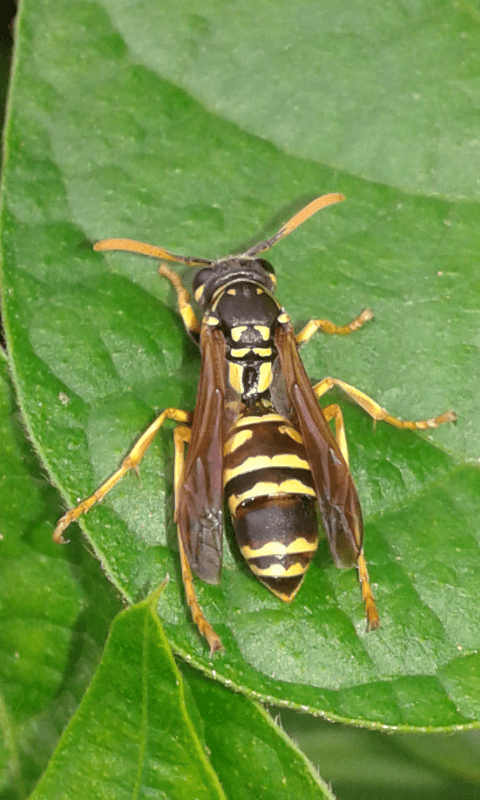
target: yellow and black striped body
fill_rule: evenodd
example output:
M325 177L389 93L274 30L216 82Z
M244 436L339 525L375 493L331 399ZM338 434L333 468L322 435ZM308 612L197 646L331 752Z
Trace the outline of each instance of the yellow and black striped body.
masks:
M275 383L273 376L277 353L274 342L275 330L283 310L265 287L249 281L239 281L222 288L213 302L205 320L208 325L221 328L226 342L226 373L230 399L235 398L238 404L238 411L224 437L223 464L224 489L240 550L253 573L274 593L284 601L291 601L298 590L318 545L318 527L315 490L301 435L275 404L272 393Z
M200 348L202 359L194 414L179 408L166 408L141 435L117 470L91 495L59 519L53 539L63 543L62 533L69 524L101 500L130 469L136 469L160 427L167 419L179 423L175 431L175 507L182 578L187 602L200 633L208 640L211 654L223 648L221 640L205 617L193 587L192 570L205 582L214 584L220 581L223 552L223 505L228 503L240 550L253 573L279 598L288 602L295 596L318 547L318 510L334 561L339 565L357 565L369 628L377 628L379 620L364 558L362 520L358 497L348 466L346 438L340 408L334 403L322 413L317 400L333 386L339 386L376 420L384 420L399 427L423 430L457 418L452 411L430 420L404 422L390 415L368 396L338 379L326 378L313 388L297 351L317 330L344 335L358 329L374 315L366 309L348 325L338 326L327 320L313 319L296 335L290 317L275 299L276 281L273 265L259 256L322 208L344 199L336 193L315 198L299 211L271 237L247 249L244 253L213 260L177 255L159 247L128 239L107 239L95 244L96 251L119 250L160 258L159 274L169 280L177 293L178 308L188 333ZM203 313L200 323L181 279L163 260L200 267L193 279L193 294ZM335 437L328 423L335 421Z
M292 600L299 588L317 548L318 540L318 528L315 491L301 436L287 420L263 403L258 403L240 415L224 441L224 479L225 493L240 550L253 573L274 593L284 601Z

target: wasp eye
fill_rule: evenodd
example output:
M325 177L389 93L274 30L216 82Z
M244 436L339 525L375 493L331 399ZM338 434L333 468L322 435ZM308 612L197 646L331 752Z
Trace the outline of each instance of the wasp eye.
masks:
M265 259L255 259L256 263L262 268L269 273L275 276L275 272L274 268L270 262Z
M204 285L212 273L212 268L203 268L195 274L192 285L194 295L197 300L197 293L200 288Z

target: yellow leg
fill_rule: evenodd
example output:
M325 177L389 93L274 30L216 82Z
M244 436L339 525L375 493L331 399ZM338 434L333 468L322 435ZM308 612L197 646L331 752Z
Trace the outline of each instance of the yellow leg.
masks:
M190 442L191 436L191 429L182 425L175 427L174 434L175 460L174 465L174 495L175 505L174 520L177 521L177 512L179 497L179 493L183 483L184 463L184 446Z
M347 395L359 405L376 421L384 421L400 429L419 430L423 430L435 428L446 422L452 422L456 421L457 417L456 413L450 410L434 418L416 421L406 420L402 420L389 414L388 412L372 399L362 392L354 387L338 379L327 377L313 387L317 398L321 397L328 391L335 386L342 389Z
M369 577L366 563L364 555L363 547L357 559L358 571L362 597L364 604L367 620L367 630L373 630L380 627L380 621L373 594L369 582Z
M133 240L120 238L99 241L94 246L95 251L101 251L116 250L139 253L156 258L163 258L188 265L203 265L208 266L214 263L202 259L198 260L175 255L159 247ZM190 297L183 285L179 276L163 262L159 268L159 274L169 280L176 290L179 310L187 330L197 340L200 333L200 325L190 304Z
M310 320L306 325L296 336L297 345L302 345L309 341L315 333L319 330L326 334L335 335L347 335L361 328L367 322L374 318L374 313L369 309L364 309L356 318L346 325L338 326L328 320L318 319Z
M207 620L198 602L193 584L192 573L183 544L180 530L177 528L182 577L186 598L194 621L201 635L205 637L210 648L210 656L224 648L221 640ZM183 426L178 426L174 432L175 456L175 517L176 519L178 501L183 481L184 459L184 447L191 439L191 429Z
M131 469L137 470L139 464L156 434L166 419L170 419L183 423L189 423L193 417L190 412L173 408L169 408L161 413L142 435L130 451L122 463L119 469L109 478L91 495L65 514L58 522L53 535L54 542L64 543L63 531L82 514L87 512L93 505L101 501L119 480Z
M190 295L184 287L180 277L177 273L170 269L166 264L162 263L158 269L159 274L163 277L167 278L172 284L177 294L177 301L180 314L187 330L197 341L200 333L200 324L194 312L190 303Z
M372 630L380 626L380 621L373 594L369 582L368 570L364 556L364 552L362 548L358 557L357 562L362 598L364 604L367 620L367 630ZM335 423L335 437L347 465L349 464L348 451L345 428L343 417L340 407L336 404L332 404L322 410L327 421L334 419Z
M335 423L335 438L348 467L349 463L348 448L347 444L345 428L342 411L337 404L332 404L322 410L327 422L328 422L334 419Z
M391 415L377 403L365 394L354 387L340 380L327 377L313 388L318 399L335 386L340 388L353 400L359 405L376 421L384 421L400 429L423 430L436 427L446 422L452 422L458 419L454 411L448 411L432 419L416 421L401 420ZM362 548L357 561L361 590L366 612L368 629L374 629L379 627L380 623L372 591L370 587L367 567ZM327 421L335 419L336 440L348 465L348 453L343 416L338 405L332 404L323 410Z

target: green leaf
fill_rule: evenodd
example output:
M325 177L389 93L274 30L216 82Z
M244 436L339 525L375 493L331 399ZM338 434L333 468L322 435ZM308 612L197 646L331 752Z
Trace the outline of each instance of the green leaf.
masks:
M98 670L77 712L65 732L46 772L32 796L36 800L58 797L69 798L123 797L220 798L276 797L281 798L329 798L333 796L304 759L260 707L246 698L230 692L190 670L186 684L177 668L151 599L122 612L115 620ZM271 789L262 790L267 773ZM207 755L211 750L216 772Z
M478 600L480 482L477 462L480 438L477 317L479 302L476 256L479 246L474 139L465 120L479 98L471 81L478 49L478 29L463 10L424 1L359 17L357 3L245 4L226 10L219 4L181 3L160 12L156 5L26 2L21 10L7 133L1 221L4 311L12 374L26 427L45 466L71 507L109 476L139 434L165 406L194 407L199 360L177 317L173 292L156 277L156 264L124 254L95 255L90 242L109 236L128 236L208 258L234 251L272 231L305 199L326 191L343 191L349 202L323 212L272 250L281 299L296 322L320 316L344 323L368 305L376 312L375 321L352 337L315 340L301 352L312 381L331 374L361 388L396 415L417 420L455 407L460 422L424 436L373 425L360 410L344 403L352 469L364 508L367 559L384 627L367 635L355 571L337 571L323 545L294 604L286 608L251 577L229 538L220 586L196 585L201 605L228 648L213 664L188 615L180 575L172 513L172 430L162 430L142 464L141 483L131 474L81 524L109 579L130 603L172 576L158 608L174 649L213 677L253 697L371 726L445 730L479 723L480 611ZM438 54L439 39L448 58L450 85L443 87L444 65L436 59L427 73L427 52ZM383 59L372 55L381 41Z
M181 682L168 643L160 633L157 614L145 603L125 611L116 618L100 666L75 716L64 733L58 748L33 796L37 798L63 797L67 798L152 796L154 792L170 798L196 797L201 798L226 797L210 765L186 708Z
M23 798L46 766L59 735L74 712L91 679L102 651L109 624L119 605L98 566L80 542L72 542L68 555L52 543L51 529L61 509L56 491L48 484L29 445L25 440L8 380L5 357L0 350L0 553L2 578L0 586L0 726L2 734L0 752L0 795L6 798Z
M480 799L479 760L480 739L477 731L469 731L452 734L383 734L377 731L366 731L331 723L289 711L283 711L281 721L289 735L293 736L313 764L321 765L322 773L342 800L365 798L380 800L384 798L420 800L424 797L449 798L468 798L474 800Z
M115 0L107 0L103 4L136 61L180 86L203 104L244 131L271 142L279 150L309 161L332 165L342 171L415 194L478 199L480 195L476 169L467 168L479 164L477 91L478 64L475 56L480 43L478 3L448 4L434 0L408 0L400 5L384 0L373 15L368 4L309 0L298 3L276 2L273 9L270 3L240 0L233 11L220 3L180 2L166 16L162 8L140 3L126 3L120 10Z
M95 562L80 544L63 551L52 543L49 533L60 509L55 493L43 478L21 429L8 385L5 359L0 356L0 461L2 468L0 484L0 533L2 561L0 644L3 656L0 663L0 721L3 741L0 750L0 792L3 797L24 797L46 767L62 728L77 711L33 797L106 797L110 781L118 798L135 785L141 795L147 782L151 791L168 788L168 797L201 796L201 785L206 786L203 797L225 796L204 754L207 749L228 798L258 796L268 768L272 797L333 797L303 756L255 702L231 692L196 671L184 667L187 686L177 670L151 601L135 607L116 619L104 656L100 656L108 625L118 607ZM120 758L112 757L116 748ZM85 700L77 706L86 690Z
M227 796L241 800L261 796L263 800L280 797L291 798L333 797L329 789L295 745L272 720L262 706L238 693L229 691L216 682L205 679L199 671L190 669L184 663L181 668L183 677L187 680L201 714L204 727L205 742L213 764Z

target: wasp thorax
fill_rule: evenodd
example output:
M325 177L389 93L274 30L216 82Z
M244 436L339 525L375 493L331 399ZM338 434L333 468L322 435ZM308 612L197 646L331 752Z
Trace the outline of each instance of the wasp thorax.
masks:
M264 288L257 283L240 280L229 284L221 291L212 305L219 317L223 327L227 332L239 326L244 326L251 328L259 326L266 327L270 330L275 323L279 312L279 304Z

